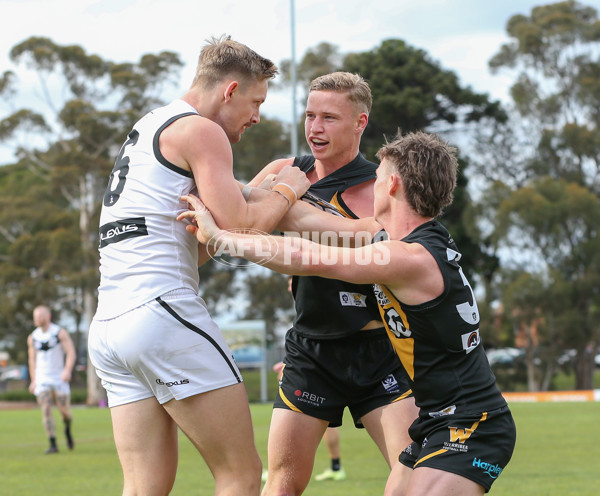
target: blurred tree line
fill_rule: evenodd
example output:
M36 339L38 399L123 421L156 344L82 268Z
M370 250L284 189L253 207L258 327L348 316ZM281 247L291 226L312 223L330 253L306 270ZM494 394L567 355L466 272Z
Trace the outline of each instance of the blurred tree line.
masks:
M361 149L368 158L398 129L437 132L459 148L461 169L454 203L442 217L461 250L480 301L482 335L488 346L512 346L524 332L529 388L548 389L558 366L557 357L568 347L576 350L576 388L592 388L593 360L598 344L598 307L600 250L596 234L599 223L600 99L600 23L596 10L572 0L538 7L510 18L505 26L510 39L489 62L491 70L513 71L515 82L511 88L512 104L504 105L462 84L454 72L444 69L425 52L399 39L389 39L367 52L340 54L336 45L324 42L306 52L297 68L302 106L309 82L318 75L338 70L360 73L372 86L373 106ZM0 77L0 100L5 111L0 123L0 140L15 149L16 162L0 167L0 338L16 362L25 363L26 335L32 330L31 309L43 302L52 306L55 318L71 322L76 342L83 347L87 326L95 310L98 280L98 222L101 199L118 150L134 122L150 109L164 103L161 97L183 64L176 53L145 54L136 62L110 62L77 46L61 46L48 39L32 37L14 46L9 53L14 64L37 76L38 99L18 108L20 82L15 71L5 71ZM202 294L214 314L232 313L240 318L265 318L271 340L276 326L289 324L293 315L286 277L259 267L244 269L209 262L200 268ZM234 165L238 180L249 181L267 162L290 154L290 132L297 132L303 145L303 122L294 130L279 120L262 116L260 125L252 127L234 148ZM280 62L281 76L271 92L290 84L290 61Z

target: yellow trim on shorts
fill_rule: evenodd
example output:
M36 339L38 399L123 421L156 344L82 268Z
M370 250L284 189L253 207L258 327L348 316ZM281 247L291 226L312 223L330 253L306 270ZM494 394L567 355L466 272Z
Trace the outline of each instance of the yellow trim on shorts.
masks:
M405 399L411 395L412 393L412 389L409 389L399 397L393 400L392 403Z
M443 454L447 452L449 450L443 449L438 450L438 451L431 453L428 455L419 460L414 464L413 468L416 468L418 464L426 460L435 456Z
M288 400L283 392L282 388L279 388L279 394L284 403L292 410L300 413L304 413L294 405Z

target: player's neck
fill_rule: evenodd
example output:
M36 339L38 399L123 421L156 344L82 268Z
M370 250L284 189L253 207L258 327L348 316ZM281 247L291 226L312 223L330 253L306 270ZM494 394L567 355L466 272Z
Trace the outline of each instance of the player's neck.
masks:
M390 239L396 240L400 240L412 233L416 228L433 219L424 217L415 213L414 211L405 205L397 205L396 208L393 208L381 217L382 218L380 222L388 234Z
M327 176L340 169L354 160L358 154L358 150L354 152L350 152L346 154L337 156L329 159L315 159L315 170L318 177L320 179Z

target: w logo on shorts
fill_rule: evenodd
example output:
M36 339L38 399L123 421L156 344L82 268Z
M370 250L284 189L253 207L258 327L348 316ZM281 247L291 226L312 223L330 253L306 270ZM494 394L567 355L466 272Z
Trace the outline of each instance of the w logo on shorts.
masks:
M383 387L386 391L391 392L398 391L399 389L398 383L393 374L389 374L382 382Z
M467 429L462 429L453 427L449 427L450 433L450 442L461 442L463 445L473 432L473 429L465 428Z

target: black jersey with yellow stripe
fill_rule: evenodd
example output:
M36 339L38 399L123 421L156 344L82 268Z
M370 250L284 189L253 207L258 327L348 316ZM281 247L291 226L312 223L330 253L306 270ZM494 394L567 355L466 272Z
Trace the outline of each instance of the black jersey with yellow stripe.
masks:
M293 326L298 333L311 338L332 339L350 335L362 329L368 322L380 319L377 303L374 297L372 285L361 285L313 276L294 276L292 283L292 290L295 300L296 316ZM353 218L358 218L345 204L340 195L348 188L376 178L377 165L358 154L354 160L313 184L302 199L330 213ZM315 159L311 154L295 158L293 165L307 173L314 167Z
M416 403L421 410L421 417L435 417L449 414L488 411L507 405L497 387L480 338L479 323L480 319L475 297L459 263L461 256L451 236L442 224L435 220L422 224L401 241L409 243L419 243L427 249L435 259L443 276L444 292L436 298L420 305L407 305L398 300L387 287L375 284L375 292L382 318L392 343L411 381Z

